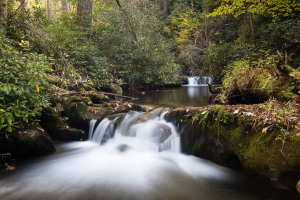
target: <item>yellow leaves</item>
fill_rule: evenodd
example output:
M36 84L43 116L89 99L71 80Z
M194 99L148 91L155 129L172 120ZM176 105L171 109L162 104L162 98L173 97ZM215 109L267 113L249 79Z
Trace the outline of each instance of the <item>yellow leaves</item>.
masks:
M5 110L1 109L0 108L0 112L5 112Z
M268 126L264 128L263 127L262 133L265 133L263 134L267 133L267 132L269 128L269 126Z
M12 165L7 165L6 170L7 170L11 171L16 169L16 167Z
M39 92L40 90L38 85L36 85L36 89L39 94Z
M284 144L285 143L287 142L281 138L278 139Z
M297 123L295 126L295 129L300 129L300 127Z

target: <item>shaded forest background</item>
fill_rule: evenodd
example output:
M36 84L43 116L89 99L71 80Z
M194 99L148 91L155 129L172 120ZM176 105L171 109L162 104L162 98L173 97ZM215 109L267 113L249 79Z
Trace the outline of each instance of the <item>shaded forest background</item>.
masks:
M258 103L274 98L283 101L299 101L300 59L299 55L300 35L300 3L295 0L244 1L240 0L127 0L123 1L113 0L26 0L22 1L0 0L0 117L0 132L10 132L24 122L32 122L49 103L51 94L73 90L106 90L112 85L120 85L125 90L134 90L175 85L181 85L186 76L207 75L217 77L222 83L222 90L218 98L218 103Z

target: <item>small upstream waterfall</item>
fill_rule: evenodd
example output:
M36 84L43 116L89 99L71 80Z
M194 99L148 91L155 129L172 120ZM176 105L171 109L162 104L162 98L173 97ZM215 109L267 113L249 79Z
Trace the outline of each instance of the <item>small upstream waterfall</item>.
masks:
M205 76L197 76L193 77L189 77L187 78L188 80L188 86L192 86L207 85L208 83L211 84L213 83L213 77Z
M165 121L164 116L167 112L164 108L160 108L148 113L139 112L133 111L128 112L125 116L123 120L116 129L114 121L107 118L103 119L94 131L90 131L90 141L100 144L106 142L110 139L115 140L114 142L119 142L129 147L141 150L160 151L168 151L176 153L180 153L180 138L178 134L174 125ZM93 119L90 123L90 128L94 129L93 126L94 123Z

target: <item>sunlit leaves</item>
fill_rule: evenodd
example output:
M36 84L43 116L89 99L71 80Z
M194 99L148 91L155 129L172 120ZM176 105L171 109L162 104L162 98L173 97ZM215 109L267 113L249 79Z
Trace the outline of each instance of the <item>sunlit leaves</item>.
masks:
M238 17L243 14L251 12L251 13L259 15L267 16L272 17L274 21L279 18L282 17L293 17L295 16L295 12L299 12L300 8L300 3L296 1L292 0L245 0L224 0L220 6L211 13L208 15L213 17L215 16L222 15L231 14L235 17Z

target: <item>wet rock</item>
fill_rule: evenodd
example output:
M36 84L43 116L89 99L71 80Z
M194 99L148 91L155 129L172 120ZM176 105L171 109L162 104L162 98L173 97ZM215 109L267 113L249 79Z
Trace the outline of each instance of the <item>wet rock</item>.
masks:
M158 126L159 132L159 143L163 143L172 133L171 129L168 125L161 123L163 124L159 124Z
M50 107L46 107L48 108L43 109L42 113L40 117L40 124L46 131L48 133L51 135L55 132L55 130L59 128L67 126L66 125L66 124L63 120L58 114L58 113L54 111L55 110Z
M0 145L1 143L0 152L7 152L11 153L13 157L31 157L35 156L46 155L55 152L55 146L52 140L45 130L40 127L39 125L31 126L28 130L24 131L17 131L10 134L8 138L1 138Z
M84 130L72 128L67 127L63 127L55 130L55 131L52 135L52 139L58 141L77 141L86 140L88 137Z
M86 129L88 126L88 122L93 119L98 119L96 120L102 119L110 113L107 109L100 107L90 107L85 104L86 103L80 102L73 102L71 103L65 107L67 117L69 118L69 122L70 126L75 128L82 129Z
M118 148L119 151L122 152L129 151L127 150L131 149L131 147L125 144L121 144L123 145L119 145Z
M217 163L230 166L229 164L232 157L238 165L241 164L244 171L250 174L264 177L274 181L280 181L283 174L291 173L299 175L300 159L299 161L300 153L297 149L300 147L300 139L297 135L298 131L294 129L289 132L284 145L283 154L280 150L282 147L282 142L276 139L281 133L280 128L273 127L267 134L263 132L263 127L257 126L254 129L252 124L249 120L251 116L236 114L238 112L230 113L225 111L221 106L215 106L210 109L194 108L187 109L185 108L178 108L171 111L166 116L167 120L173 123L179 129L181 136L181 146L183 152L211 160ZM295 185L295 181L288 181L290 185Z
M112 121L112 124L114 124L116 128L121 122L122 122L124 118L126 113L117 113L119 114L115 114L107 116L108 119Z

